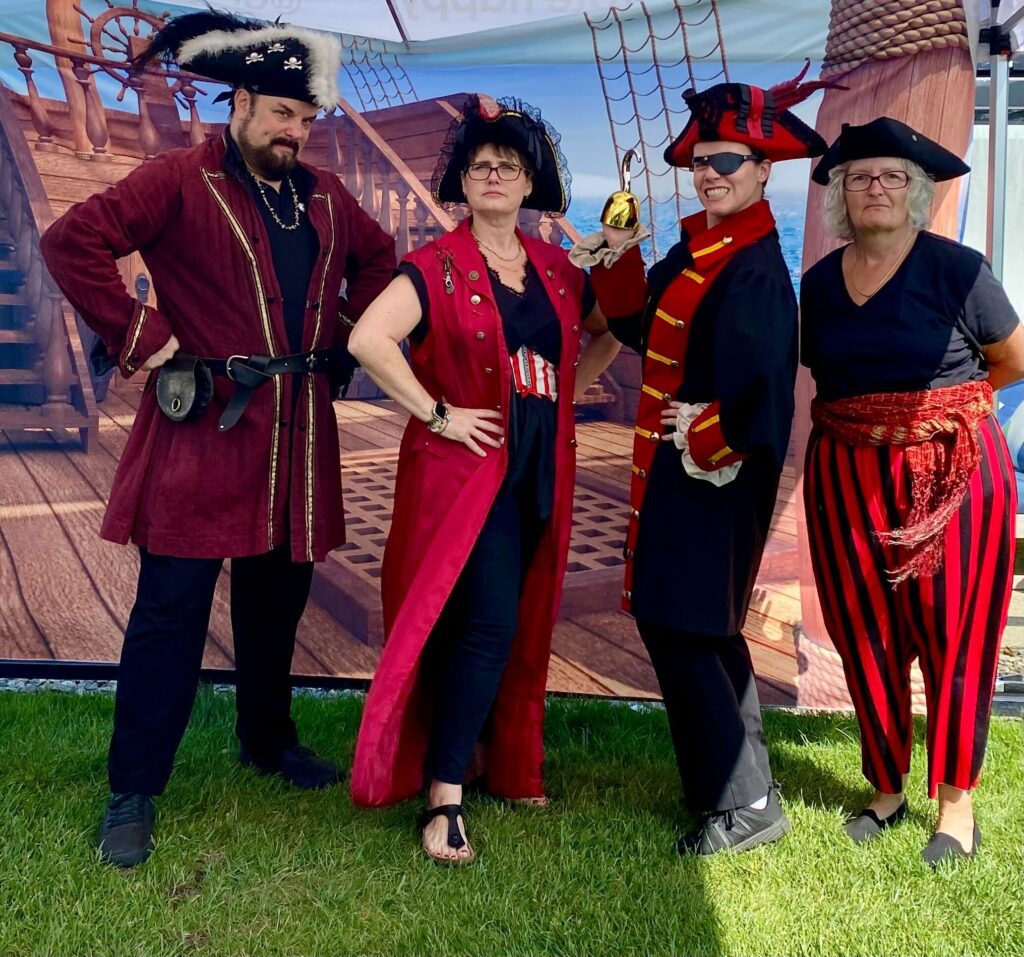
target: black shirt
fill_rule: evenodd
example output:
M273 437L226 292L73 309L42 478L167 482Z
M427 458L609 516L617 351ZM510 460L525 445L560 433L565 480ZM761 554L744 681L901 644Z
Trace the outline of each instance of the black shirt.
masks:
M290 352L295 353L302 351L303 328L309 283L319 251L319 240L306 212L316 177L297 164L281 183L279 191L263 183L262 191L246 166L238 146L226 129L224 135L227 146L224 165L248 186L267 233L277 280L282 296L282 305ZM295 221L295 203L289 182L293 183L300 207L298 229L285 230L274 220L270 207L282 222L289 225Z
M556 314L532 263L527 260L524 289L521 294L504 285L494 270L488 269L492 292L502 320L507 350L512 355L525 345L557 366L560 362L561 346L561 333ZM409 337L414 341L421 341L429 329L429 302L423 277L417 267L410 263L401 263L395 272L409 276L415 286L421 307L422 318ZM596 300L588 276L583 291L581 317L586 318L592 310Z
M859 307L850 298L842 275L842 248L828 254L804 275L801 285L801 362L810 368L820 398L828 400L881 392L907 392L944 387L988 377L980 347L1006 339L1020 322L1004 291L981 254L956 242L922 231L904 262L877 294Z
M555 403L546 398L519 395L514 389L510 401L507 437L508 465L504 486L535 501L538 519L543 522L552 512L554 491L554 444L557 425ZM512 355L525 345L557 366L561 356L561 328L556 314L533 264L527 261L524 291L520 293L504 285L494 270L488 269L492 291L502 322L507 351ZM429 331L430 307L426 284L419 269L411 263L401 263L396 272L407 275L416 289L423 317L409 337L414 341L421 341ZM593 309L595 297L588 279L583 292L581 317L585 318Z

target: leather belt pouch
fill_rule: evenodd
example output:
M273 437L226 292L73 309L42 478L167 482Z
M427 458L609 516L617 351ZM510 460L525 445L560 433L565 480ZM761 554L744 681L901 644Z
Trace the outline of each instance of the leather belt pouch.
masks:
M213 381L211 371L199 357L178 353L158 370L156 389L157 402L162 412L172 421L181 422L194 420L200 416L209 402L213 392Z

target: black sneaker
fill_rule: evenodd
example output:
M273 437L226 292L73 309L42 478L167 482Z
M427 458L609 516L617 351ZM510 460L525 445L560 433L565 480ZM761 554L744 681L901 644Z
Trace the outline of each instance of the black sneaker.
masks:
M109 803L98 835L97 844L102 861L124 868L133 867L145 861L155 849L152 834L155 817L155 806L153 798L147 795L129 793L113 795Z
M256 755L241 747L239 757L242 764L255 770L260 774L279 776L296 787L305 790L317 790L337 784L344 780L345 774L343 770L332 763L321 758L312 750L302 745L295 745L274 756Z
M709 815L700 826L682 837L677 844L677 851L681 854L710 855L721 852L741 852L779 839L789 831L790 823L783 811L779 802L776 790L773 786L769 791L767 806L760 811L748 806Z

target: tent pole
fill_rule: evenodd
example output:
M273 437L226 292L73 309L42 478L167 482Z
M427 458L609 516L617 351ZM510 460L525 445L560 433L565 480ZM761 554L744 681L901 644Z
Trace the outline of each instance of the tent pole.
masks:
M1003 275L1005 236L1005 210L1008 130L1008 90L1009 56L995 52L990 58L989 146L988 165L987 242L986 251L996 278L1001 280Z
M989 46L990 78L987 223L986 252L996 278L1001 280L1004 274L1006 185L1007 167L1009 95L1009 69L1013 46L1012 31L1024 16L1024 7L1016 11L1002 24L994 23L988 28L981 31L981 41ZM993 20L997 14L998 0L992 0Z

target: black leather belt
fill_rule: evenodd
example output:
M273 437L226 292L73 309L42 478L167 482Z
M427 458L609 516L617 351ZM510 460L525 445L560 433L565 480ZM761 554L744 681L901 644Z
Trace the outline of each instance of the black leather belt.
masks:
M330 373L337 349L323 349L278 357L233 355L227 359L203 358L179 352L159 369L156 388L158 404L165 415L177 422L192 420L201 415L212 393L212 376L225 376L235 382L235 388L218 422L218 430L224 432L236 425L256 390L270 381L275 376L287 374Z
M237 423L256 390L276 376L286 374L329 373L333 349L322 349L303 353L274 357L256 355L248 356L234 355L225 360L207 359L202 360L213 375L227 377L236 383L235 389L218 423L218 429L223 432L231 428Z

